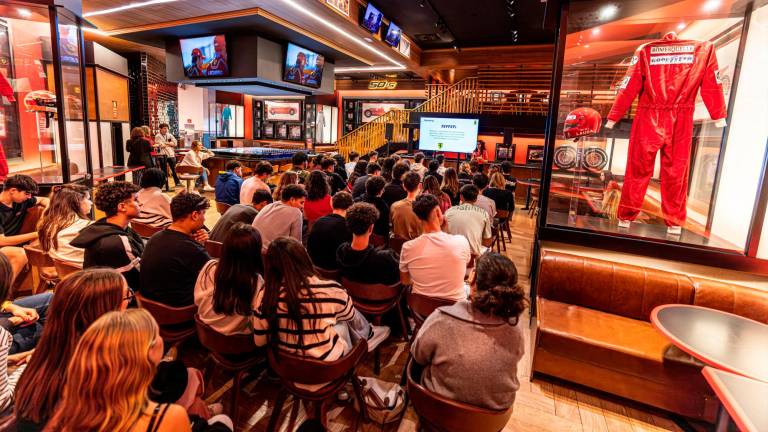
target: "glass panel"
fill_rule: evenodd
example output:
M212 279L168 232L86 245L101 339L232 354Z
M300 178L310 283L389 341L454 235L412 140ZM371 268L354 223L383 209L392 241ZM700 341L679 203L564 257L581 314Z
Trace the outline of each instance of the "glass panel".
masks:
M597 1L572 2L568 22L563 73L547 220L547 224L741 251L747 239L719 234L712 229L715 203L721 196L713 190L717 179L727 175L718 165L722 146L739 148L742 144L724 136L727 107L737 68L738 49L742 35L745 10L710 1L669 2L640 0L619 2ZM754 202L754 198L743 200L745 208L736 215L742 225L749 226ZM751 157L762 161L762 155L750 152ZM757 186L756 178L749 186Z
M82 65L80 47L80 32L74 20L63 13L59 13L59 23L58 27L59 39L59 52L61 60L62 74L62 92L64 99L64 119L66 127L66 143L68 152L71 181L83 178L87 171L86 163L87 159L85 141L85 125L83 107L84 94L81 87L81 81Z

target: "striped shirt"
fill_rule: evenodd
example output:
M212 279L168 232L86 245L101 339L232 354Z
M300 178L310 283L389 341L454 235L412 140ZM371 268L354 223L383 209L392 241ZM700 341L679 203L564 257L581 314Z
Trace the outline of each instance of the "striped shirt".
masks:
M10 375L8 375L8 355L13 339L12 335L6 330L0 326L0 412L4 411L12 406L15 387L20 376L26 367L26 365L19 367Z
M288 352L327 361L333 361L343 356L344 352L348 349L346 341L336 333L334 326L338 321L347 321L353 318L355 311L352 300L339 283L312 277L309 281L309 289L312 295L303 295L300 301L303 308L302 325L303 329L299 331L295 323L289 318L287 305L284 300L284 292L281 288L280 299L277 312L278 324L278 343L280 348ZM256 322L254 331L258 332L262 329L266 330L268 326L267 318L260 309L253 311L263 327ZM303 347L299 345L300 336L302 337Z

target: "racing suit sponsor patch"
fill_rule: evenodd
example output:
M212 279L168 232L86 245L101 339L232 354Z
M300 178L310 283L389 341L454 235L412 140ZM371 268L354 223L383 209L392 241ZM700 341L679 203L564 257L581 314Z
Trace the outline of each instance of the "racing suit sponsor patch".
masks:
M631 58L630 65L631 66L632 66L638 63L638 56L634 56Z
M650 66L659 65L684 64L693 64L694 60L694 55L690 54L686 54L682 55L668 55L652 56L650 60Z
M619 86L620 89L626 89L628 84L630 80L630 78L629 76L625 76L622 80Z
M651 55L658 54L669 54L690 53L694 53L694 45L684 45L680 46L655 46L651 47L650 52Z
M719 70L716 70L714 74L715 74L715 80L717 84L723 84L723 81Z

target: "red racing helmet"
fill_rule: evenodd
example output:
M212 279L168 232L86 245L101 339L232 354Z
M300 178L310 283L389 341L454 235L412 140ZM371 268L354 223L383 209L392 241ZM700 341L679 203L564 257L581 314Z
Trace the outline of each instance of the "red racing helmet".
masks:
M194 48L192 51L192 56L196 56L203 60L205 60L205 57L200 49L201 48Z
M50 91L44 90L37 90L29 93L25 96L23 101L27 112L57 112L56 101L56 95Z
M602 121L601 116L597 111L591 108L577 108L569 113L565 119L563 131L565 138L575 140L580 137L584 136L597 134L600 130Z

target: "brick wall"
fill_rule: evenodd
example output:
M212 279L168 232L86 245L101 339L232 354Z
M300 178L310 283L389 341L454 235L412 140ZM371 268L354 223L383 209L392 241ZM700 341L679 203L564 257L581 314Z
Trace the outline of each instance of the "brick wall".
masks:
M155 133L158 129L159 124L167 122L170 126L170 133L178 137L178 103L177 84L166 80L164 61L158 59L146 53L140 53L129 56L129 86L131 114L131 127L148 125Z

